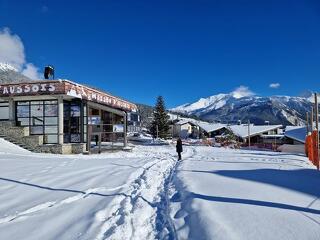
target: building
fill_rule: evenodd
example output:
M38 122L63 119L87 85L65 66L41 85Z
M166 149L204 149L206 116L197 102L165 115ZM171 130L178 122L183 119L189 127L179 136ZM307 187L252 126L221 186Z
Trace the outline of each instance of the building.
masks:
M305 140L307 135L307 128L304 126L287 126L285 130L284 136L285 136L287 145L288 144L291 144L296 145L305 144Z
M200 137L204 137L203 136L211 138L215 138L215 137L230 133L229 129L228 129L226 124L216 123L209 123L200 121L199 120L198 125L200 129Z
M136 111L136 105L127 101L98 90L66 80L49 80L45 81L35 81L23 83L4 84L0 85L0 134L22 145L31 150L41 152L64 153L80 153L84 151L90 151L91 147L91 141L98 142L122 142L123 146L126 147L127 117L128 112Z
M194 137L194 138L198 136L199 128L196 124L195 121L193 121L189 119L179 119L181 120L177 120L173 121L173 125L171 125L170 130L172 133L173 137L180 137L186 139L184 138Z
M245 142L247 143L250 136L250 143L253 144L280 144L282 140L283 136L282 131L282 125L258 125L250 124L248 127L248 124L242 124L238 125L232 125L228 126L228 127L238 139L241 142Z
M172 124L173 132L173 136L175 137L188 138L188 137L193 138L202 138L204 137L213 138L217 136L222 135L228 132L229 132L229 130L225 124L215 123L210 123L202 121L191 119L185 118L181 118L183 119L173 121L173 126Z

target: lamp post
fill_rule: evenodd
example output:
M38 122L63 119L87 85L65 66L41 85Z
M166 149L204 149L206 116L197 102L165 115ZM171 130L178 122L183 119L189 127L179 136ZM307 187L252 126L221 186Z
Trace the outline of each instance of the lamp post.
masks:
M316 141L316 145L318 156L316 157L317 161L316 165L318 170L319 170L319 122L318 105L318 97L317 93L314 93L315 109L315 117L316 131L317 135L316 133L317 138Z

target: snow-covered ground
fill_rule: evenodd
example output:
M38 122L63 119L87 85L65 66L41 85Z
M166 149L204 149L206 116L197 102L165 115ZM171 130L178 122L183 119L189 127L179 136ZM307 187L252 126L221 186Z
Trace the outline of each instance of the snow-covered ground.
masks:
M280 240L289 239L302 239L315 240L320 239L320 173L311 165L305 157L288 153L282 153L240 150L230 150L221 148L193 147L193 154L182 162L177 169L177 174L174 181L176 192L171 192L171 215L176 227L178 239L243 239L247 240L268 239Z
M177 164L175 149L173 145L147 146L136 146L132 152L124 152L104 153L100 155L72 155L68 156L45 154L33 154L5 141L0 138L0 239L269 239L320 239L320 174L310 165L305 157L283 153L262 152L195 146L184 146L183 160Z

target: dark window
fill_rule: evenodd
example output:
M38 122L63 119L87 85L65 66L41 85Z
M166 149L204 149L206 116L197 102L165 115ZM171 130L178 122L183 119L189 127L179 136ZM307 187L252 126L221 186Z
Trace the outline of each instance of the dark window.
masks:
M85 124L86 127L86 122L84 123L84 119L85 121L88 120L84 116L86 109L80 101L70 101L72 102L65 101L64 104L64 142L67 143L78 143L83 142L86 140L83 135L84 135L84 125Z

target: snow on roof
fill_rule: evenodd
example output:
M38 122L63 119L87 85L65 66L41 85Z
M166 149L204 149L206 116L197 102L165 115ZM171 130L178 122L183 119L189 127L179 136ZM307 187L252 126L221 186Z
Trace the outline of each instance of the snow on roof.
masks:
M194 125L198 126L208 133L219 130L219 129L226 128L227 126L227 125L219 123L210 123L202 121L192 119L184 118L182 119L181 119L175 124L179 125L183 125L188 123Z
M198 126L208 133L213 132L219 130L223 128L226 128L226 125L225 124L217 123L210 123L202 122L198 122Z
M179 125L183 125L187 123L191 123L194 124L192 120L190 119L181 119L175 124Z
M296 126L288 126L286 127L285 136L292 139L293 139L302 143L305 143L305 139L306 137L307 131L306 127Z
M282 125L256 125L250 124L250 136L253 136L261 134L272 130L277 129L282 127ZM248 126L247 124L244 124L240 125L233 125L229 126L229 129L236 135L242 138L247 138L248 136Z

